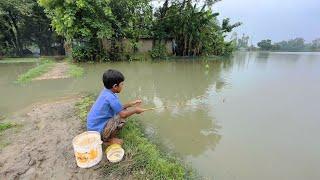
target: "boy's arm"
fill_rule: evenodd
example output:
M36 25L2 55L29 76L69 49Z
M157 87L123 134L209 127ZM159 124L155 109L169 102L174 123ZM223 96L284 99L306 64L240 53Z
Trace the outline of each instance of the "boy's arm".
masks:
M115 100L110 101L110 105L112 110L122 118L126 118L134 114L139 114L146 110L137 106L131 108L127 108L129 107L140 104L141 102L141 100L139 100L133 101L125 105L121 105L121 104L118 99L113 99Z
M140 100L134 100L136 101L132 101L123 105L123 109L126 109L133 106L141 104L143 102Z
M132 107L134 108L123 109L123 110L119 112L119 116L122 118L126 118L134 114L139 114L145 111L145 109L138 107Z

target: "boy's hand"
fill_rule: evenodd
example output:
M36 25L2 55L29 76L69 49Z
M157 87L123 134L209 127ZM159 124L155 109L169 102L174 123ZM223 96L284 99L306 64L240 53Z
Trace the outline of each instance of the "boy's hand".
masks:
M139 114L145 111L146 109L139 107L135 107L136 113L137 114Z
M142 102L143 101L139 99L131 102L131 106L137 106L141 104Z

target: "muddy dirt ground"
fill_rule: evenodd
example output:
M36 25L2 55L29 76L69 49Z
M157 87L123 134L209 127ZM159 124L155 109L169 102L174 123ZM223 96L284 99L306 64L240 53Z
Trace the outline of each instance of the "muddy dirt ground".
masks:
M83 125L76 115L75 104L80 98L65 99L53 102L35 104L27 108L11 119L22 126L20 127L7 130L0 137L11 143L0 151L0 179L102 179L101 169L103 162L93 168L87 169L82 169L77 167L73 151L72 142L72 138L84 131Z
M54 79L69 78L70 76L68 74L69 67L68 63L64 62L60 62L62 63L56 63L53 68L46 73L34 79L35 80L43 80Z

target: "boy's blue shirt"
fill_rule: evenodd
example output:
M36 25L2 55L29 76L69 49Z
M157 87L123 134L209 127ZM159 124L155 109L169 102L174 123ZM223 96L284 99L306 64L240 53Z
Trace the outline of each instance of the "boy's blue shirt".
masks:
M99 96L94 104L91 109L87 117L87 130L90 131L97 131L101 133L106 124L108 120L118 114L123 108L123 107L119 100L118 96L110 90L105 88L101 91L101 92Z

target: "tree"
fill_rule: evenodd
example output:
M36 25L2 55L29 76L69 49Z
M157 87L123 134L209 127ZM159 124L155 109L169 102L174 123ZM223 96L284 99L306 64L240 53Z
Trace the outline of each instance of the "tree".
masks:
M138 42L140 37L151 37L152 15L152 8L149 4L150 0L133 0L129 1L125 0L111 0L110 5L111 10L114 17L114 21L112 23L112 28L114 29L114 33L111 38L112 43L111 56L114 56L113 59L118 59L119 54L123 53L123 48L122 39L128 39L132 50L135 51L138 49ZM116 46L116 42L120 42L120 47Z
M43 9L38 4L36 0L27 0L23 1L17 0L0 0L0 43L1 51L0 53L8 55L21 56L27 51L28 46L35 45L39 47L41 55L52 55L52 44L57 43L63 44L63 40L61 37L57 37L50 25L50 20L46 16Z
M148 4L149 0L132 0L128 1L122 0L81 0L73 1L69 0L65 1L55 0L39 0L40 5L44 7L49 16L52 20L52 24L57 33L65 37L73 45L73 49L74 54L81 55L80 59L93 60L106 58L102 42L103 39L110 39L112 42L112 46L111 50L116 53L121 52L122 49L115 44L125 38L134 39L134 42L143 34L148 34L145 23L152 18L152 13L151 8Z
M269 39L265 40L263 40L259 42L258 41L258 45L257 43L258 47L260 47L261 50L271 50L272 48L271 40Z
M23 44L24 38L22 35L22 30L24 22L24 18L29 12L30 14L30 7L32 6L32 2L30 1L23 2L18 0L0 0L0 24L2 31L1 30L2 40L2 46L6 46L7 48L11 48L14 50L13 54L19 56L23 54Z
M216 17L220 14L218 13L213 13L210 8L205 8L208 6L212 6L216 1L199 1L185 0L181 2L179 1L174 1L170 2L166 0L163 5L155 14L156 19L153 27L154 37L159 43L168 38L173 38L176 42L177 46L176 50L176 54L182 56L201 55L205 54L222 55L230 54L233 48L231 42L226 42L224 39L227 33L231 32L233 28L237 27L241 23L230 24L230 19L227 18L223 20L220 26ZM197 7L201 6L201 8Z
M46 15L42 6L41 8L35 0L31 8L31 12L29 15L25 17L25 23L24 36L28 38L28 42L30 42L37 45L38 46L40 50L40 54L43 55L47 56L54 55L54 48L58 48L59 49L55 49L60 53L58 54L64 54L64 39L60 36L57 35L51 26L51 22L50 20Z
M316 39L311 42L306 44L304 39L302 38L297 38L286 41L282 41L272 44L271 45L271 40L263 40L258 43L258 46L263 50L285 51L319 51L320 49L320 39Z
M243 48L247 49L249 47L248 44L249 40L249 36L246 36L244 33L240 39L238 39L237 48Z
M153 37L155 40L155 46L161 44L169 38L173 38L177 44L177 55L185 56L206 54L225 55L232 53L234 43L225 41L226 35L232 31L232 29L240 25L240 23L230 24L230 20L226 17L220 25L216 17L220 14L211 12L211 6L220 0L206 0L202 1L182 0L184 1L175 0L171 1L165 0L163 6L158 9L154 15L155 19L153 19L152 8L149 0L68 0L64 1L58 0L39 0L40 5L44 7L47 13L52 20L52 24L56 32L66 38L73 45L73 57L79 56L75 59L94 60L104 58L105 55L114 60L117 60L119 55L123 54L123 47L122 40L127 39L130 41L133 49L137 49L137 43L140 37ZM106 55L102 47L102 39L108 39L111 43L111 49Z
M39 4L44 7L48 15L52 21L52 25L55 31L60 35L66 38L67 42L72 45L73 54L80 58L78 59L94 60L98 58L103 55L102 42L102 38L110 38L114 32L113 31L111 22L115 20L114 19L111 9L108 5L111 2L108 0L79 0L75 1L69 0L64 1L56 0L39 0Z
M315 51L318 50L320 50L320 38L313 40L311 44L311 49Z
M301 51L306 50L308 49L305 43L304 44L305 40L302 38L294 38L296 39L292 39L287 41L282 41L274 44L275 48L273 49L284 51Z
M293 51L297 51L304 50L305 44L304 45L305 40L302 38L296 38L288 41L288 45L287 50Z

